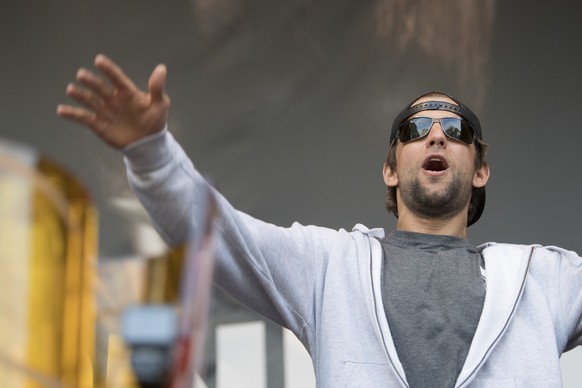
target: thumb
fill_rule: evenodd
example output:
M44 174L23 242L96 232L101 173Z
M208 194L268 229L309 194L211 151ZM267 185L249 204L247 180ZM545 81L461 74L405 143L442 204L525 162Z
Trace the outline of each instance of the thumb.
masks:
M165 65L159 63L153 71L148 82L148 89L150 94L153 101L162 101L164 98L164 94L165 84L167 73L167 69Z

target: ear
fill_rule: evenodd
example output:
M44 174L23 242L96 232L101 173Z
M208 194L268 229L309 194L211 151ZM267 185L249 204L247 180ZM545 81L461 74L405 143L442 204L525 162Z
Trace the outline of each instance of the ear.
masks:
M394 187L398 186L398 179L396 171L392 170L393 169L386 164L388 163L384 163L383 170L383 176L385 184L390 187Z
M483 161L483 164L475 171L472 184L474 188L480 188L485 186L489 178L490 174L490 170L487 163Z

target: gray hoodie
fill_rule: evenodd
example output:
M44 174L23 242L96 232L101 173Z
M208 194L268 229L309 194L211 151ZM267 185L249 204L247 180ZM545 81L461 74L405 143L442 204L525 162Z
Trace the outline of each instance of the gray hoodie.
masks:
M254 218L233 208L225 198L217 192L219 211L215 283L242 303L295 333L312 357L318 387L408 387L406 377L395 349L381 299L381 276L382 248L376 238L384 236L384 230L357 225L350 231L295 224L288 228L279 227ZM575 253L554 247L530 246L488 243L480 246L486 263L487 290L483 310L465 363L455 387L561 387L560 354L582 343L582 259ZM191 214L199 205L196 201L205 182L169 131L165 131L134 143L124 150L129 181L136 194L149 213L160 234L171 246L185 241L188 229L193 228Z

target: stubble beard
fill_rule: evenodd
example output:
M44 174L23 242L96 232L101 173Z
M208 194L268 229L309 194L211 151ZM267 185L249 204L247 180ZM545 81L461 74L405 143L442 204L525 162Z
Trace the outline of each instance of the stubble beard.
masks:
M428 188L424 187L421 183L419 178L415 177L410 180L401 183L400 188L401 194L401 198L405 204L413 213L426 218L444 219L452 217L464 209L470 200L472 185L464 183L459 175L456 175L448 186L442 192L436 193L431 193Z

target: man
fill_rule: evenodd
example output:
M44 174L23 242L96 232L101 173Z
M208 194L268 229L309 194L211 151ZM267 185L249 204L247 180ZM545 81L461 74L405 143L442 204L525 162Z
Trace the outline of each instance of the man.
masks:
M385 237L383 230L356 225L351 232L294 224L289 229L271 225L234 209L218 192L219 214L216 283L244 304L295 333L312 356L318 387L484 387L517 386L550 387L560 385L560 354L582 343L582 259L572 252L552 247L510 245L489 243L475 248L466 239L466 227L477 221L483 209L489 169L484 159L485 147L478 118L462 103L441 93L432 93L415 100L395 119L383 176L388 189L388 206L398 217L397 230ZM100 54L94 62L105 78L82 68L77 75L79 85L69 84L66 93L84 106L59 105L57 114L90 127L103 140L124 153L129 182L168 244L182 243L192 225L189 215L197 205L196 198L206 183L165 127L170 99L163 93L167 69L161 65L155 68L149 81L147 94L139 90L115 63Z

